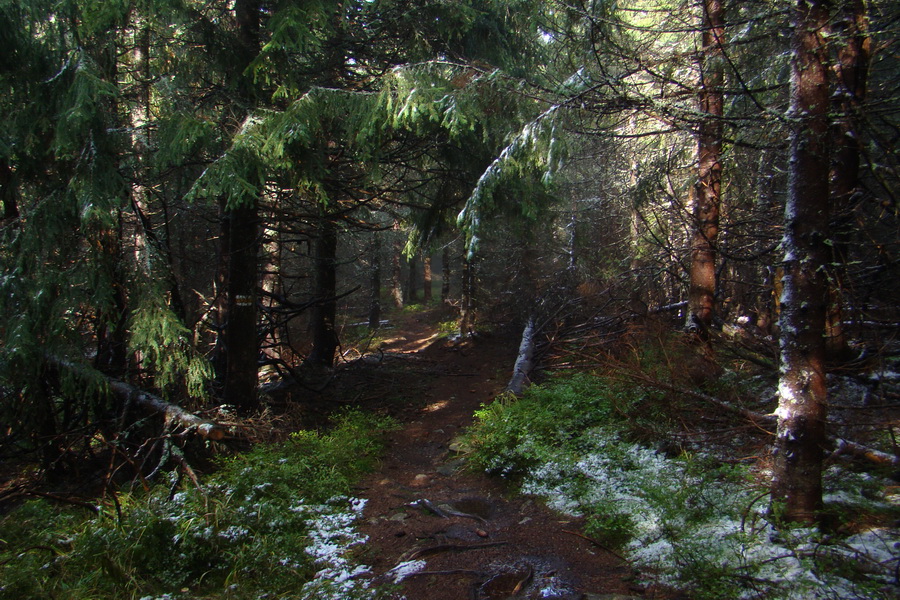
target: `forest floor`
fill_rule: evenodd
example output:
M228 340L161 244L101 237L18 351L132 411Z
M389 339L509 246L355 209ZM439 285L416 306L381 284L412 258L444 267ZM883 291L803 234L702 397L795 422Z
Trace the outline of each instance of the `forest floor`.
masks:
M466 468L457 438L473 422L473 413L503 390L515 361L517 342L513 337L485 336L461 344L439 336L428 314L408 315L395 328L396 334L381 345L386 357L412 367L427 385L417 387L415 400L389 410L402 426L390 434L389 445L379 470L362 482L358 494L367 500L361 531L369 538L360 557L380 583L395 580L398 573L407 573L398 586L407 600L466 600L550 598L572 600L608 600L658 596L629 584L634 571L619 557L582 536L579 522L548 510L539 500L516 494L496 478Z

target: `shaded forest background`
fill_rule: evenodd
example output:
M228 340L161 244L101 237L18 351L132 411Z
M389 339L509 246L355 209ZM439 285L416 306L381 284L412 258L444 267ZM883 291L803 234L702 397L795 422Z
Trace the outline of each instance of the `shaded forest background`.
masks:
M828 405L827 372L891 381L898 345L898 138L900 134L900 65L897 52L898 6L890 1L786 2L406 1L7 1L0 4L0 101L5 125L0 135L0 320L1 456L6 460L35 460L46 477L64 477L104 448L132 471L150 475L161 460L163 431L218 440L233 434L195 414L224 405L249 418L270 407L273 389L291 388L288 403L315 403L366 328L379 329L387 306L443 302L462 337L490 328L532 326L543 357L602 358L601 343L623 323L657 317L692 340L693 356L682 366L698 389L720 376L715 351L723 339L738 340L747 360L780 372L773 493L793 520L814 521L819 515ZM876 390L872 396L883 409L866 422L890 435L880 447L849 446L889 464L898 462L890 412L897 394Z

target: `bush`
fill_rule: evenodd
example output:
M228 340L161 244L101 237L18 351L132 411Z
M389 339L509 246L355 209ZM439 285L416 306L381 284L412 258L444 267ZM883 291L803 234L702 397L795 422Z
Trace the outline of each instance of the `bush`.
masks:
M617 423L621 425L627 421L632 407L643 400L649 394L642 389L637 396L620 384L609 382L590 374L579 374L570 377L554 379L547 383L529 388L521 400L506 394L476 412L477 425L470 430L465 441L473 451L471 459L475 466L514 479L519 479L531 469L547 460L562 445L576 450L586 443L585 435L593 427Z
M371 591L351 577L357 568L344 556L347 549L361 540L351 527L363 504L346 496L355 480L374 464L381 447L378 434L392 423L355 412L344 413L330 432L297 432L286 443L258 447L248 453L225 460L199 491L191 486L171 494L172 481L141 494L120 494L115 505L105 506L97 517L32 501L3 518L3 542L0 549L0 596L20 599L57 597L103 599L168 597L173 599L210 596L239 600L267 593L286 598L328 598L331 584L317 577L342 572L342 584L333 590L335 598L371 597Z

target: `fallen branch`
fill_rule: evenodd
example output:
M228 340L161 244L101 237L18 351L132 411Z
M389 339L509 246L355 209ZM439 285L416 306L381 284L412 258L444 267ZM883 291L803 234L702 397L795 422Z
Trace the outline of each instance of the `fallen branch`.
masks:
M844 453L848 453L859 458L862 458L879 465L900 465L900 457L848 440L841 438L837 438L835 442L836 448L833 456Z
M459 517L475 519L483 523L487 523L487 519L479 515L467 513L453 509L452 507L446 509L436 506L430 501L426 499L420 499L414 503L414 505L427 509L436 515L443 518Z
M199 417L185 410L179 406L168 402L157 396L122 381L109 378L100 372L85 365L49 355L46 358L48 363L53 369L57 378L62 380L62 372L70 372L83 381L98 385L105 385L112 394L125 403L132 402L139 406L152 412L163 414L166 425L175 423L189 430L194 430L205 439L216 441L224 438L227 430L221 425Z
M746 418L758 426L766 425L775 426L778 418L772 414L764 414L734 406L713 396L657 380L646 376L633 373L636 379L650 386L695 398ZM836 448L831 457L846 453L879 465L900 465L900 456L893 455L847 439L835 437L829 437L829 441L833 443Z
M630 561L618 553L597 541L587 536L577 532L563 529L562 532L581 538L587 541L601 549L611 554L626 563L629 563Z
M196 431L202 438L215 441L223 439L226 434L226 430L223 426L195 415L174 404L170 403L155 395L118 380L110 380L108 384L110 391L121 400L130 401L141 407L164 416L166 425L177 424L187 429Z
M474 550L504 545L508 543L507 541L497 541L493 542L488 542L473 544L441 544L411 551L408 555L403 558L404 561L413 560L425 555L446 551L461 551Z
M407 578L419 576L444 575L471 575L477 577L483 575L478 571L467 569L453 569L449 570L419 571L407 574L403 578Z
M662 381L634 371L629 371L629 375L635 380L655 388L664 390L691 397L713 405L732 413L737 414L759 425L773 425L777 423L777 418L773 415L760 413L736 406L710 395Z
M38 497L85 508L98 515L101 509L97 506L88 502L56 494L31 490L24 490L21 495Z

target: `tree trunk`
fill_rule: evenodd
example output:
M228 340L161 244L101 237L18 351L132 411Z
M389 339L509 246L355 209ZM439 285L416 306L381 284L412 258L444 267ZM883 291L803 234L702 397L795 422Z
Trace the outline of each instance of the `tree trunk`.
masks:
M17 220L19 216L18 199L18 183L16 180L15 174L10 165L8 159L2 158L0 161L0 201L3 205L3 212L1 224L4 226Z
M402 270L401 265L403 244L400 235L400 228L398 223L394 223L395 236L392 255L391 286L391 297L396 308L401 309L404 305L404 297L402 281Z
M381 311L381 260L380 253L381 241L379 233L373 233L372 248L370 252L370 298L368 320L368 325L370 329L378 329L380 325Z
M836 74L835 107L836 120L832 132L831 196L833 205L833 233L830 299L827 319L826 346L829 362L840 363L853 357L844 328L843 292L854 227L854 206L859 195L859 178L862 149L860 145L859 126L862 105L866 96L871 47L869 36L865 1L861 0L844 0L840 5L840 40L835 67Z
M259 246L258 225L258 205L255 200L248 204L229 209L229 239L227 297L227 321L225 325L226 353L226 371L224 397L225 403L234 406L244 413L255 410L259 404L257 396L259 347L257 323L258 250Z
M227 344L225 328L228 318L228 285L230 242L230 216L226 208L226 199L223 197L218 200L219 235L217 247L217 266L213 283L213 298L211 314L212 326L216 334L211 360L215 375L214 386L224 396L224 388L227 375Z
M314 293L315 304L312 311L312 327L313 347L308 358L309 363L330 369L333 365L335 353L338 345L335 323L337 306L336 291L336 274L337 228L335 222L324 213L321 218L318 237L315 242Z
M282 233L278 228L270 228L264 227L261 232L264 261L261 271L261 287L264 298L260 300L259 307L263 313L262 318L264 325L260 331L260 352L263 358L268 361L291 360L290 356L282 355L282 350L285 346L285 329L286 325L279 322L278 311L278 298L285 298L282 271L284 248Z
M827 246L829 221L829 90L826 70L828 11L824 2L817 0L798 0L794 9L791 93L791 115L795 121L791 134L790 174L782 244L785 252L781 318L779 400L772 486L773 509L789 521L809 523L816 521L822 506L822 467L826 417L825 342L824 336L828 289L826 268L831 255Z
M430 255L425 255L423 258L423 301L426 305L431 303L433 299L432 280L432 260Z
M405 304L414 304L418 302L418 285L417 281L418 269L418 255L414 253L408 258L407 263L408 270L407 273L407 284L405 290Z
M246 413L258 408L257 390L259 342L257 330L257 310L256 301L259 269L258 198L240 200L233 205L225 205L228 223L227 280L227 316L224 324L225 344L225 380L224 401ZM260 5L259 0L237 0L234 6L234 13L238 30L240 60L231 75L236 79L240 100L250 106L255 104L252 83L244 72L259 51Z
M441 298L442 302L448 302L450 298L450 283L451 271L449 246L445 246L442 251L442 270L441 293Z
M700 72L700 110L703 115L698 132L698 178L695 190L693 218L694 230L691 255L688 326L704 336L712 323L715 310L716 272L716 244L718 232L721 195L721 179L722 167L720 161L723 131L723 97L722 88L724 76L723 50L722 45L724 38L724 14L721 0L704 0L703 5L704 12Z
M464 257L462 267L462 285L460 305L460 334L463 336L469 336L474 332L475 320L475 289L474 266L468 257Z

